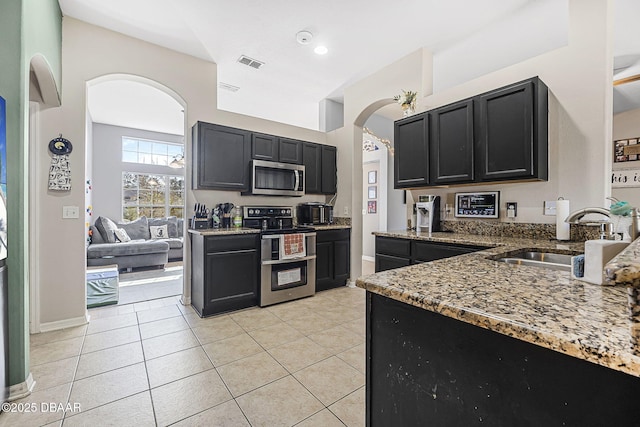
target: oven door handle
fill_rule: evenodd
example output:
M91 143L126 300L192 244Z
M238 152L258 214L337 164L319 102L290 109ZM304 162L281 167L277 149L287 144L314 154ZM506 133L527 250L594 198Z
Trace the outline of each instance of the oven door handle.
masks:
M267 265L282 264L291 263L308 260L313 260L317 258L317 256L315 255L309 255L311 256L307 256L298 258L290 258L282 260L263 260L261 261L261 265Z
M264 235L260 237L263 239L278 239L284 235L282 234L273 234L271 235ZM302 234L306 237L316 236L318 234L315 232L299 232Z

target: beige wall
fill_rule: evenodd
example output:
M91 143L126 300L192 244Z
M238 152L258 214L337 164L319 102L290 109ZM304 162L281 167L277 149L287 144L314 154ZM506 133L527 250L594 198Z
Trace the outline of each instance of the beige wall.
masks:
M613 115L613 136L612 140L616 140L634 138L640 137L640 109L636 109ZM612 196L620 200L629 202L633 206L640 207L640 188L635 187L631 188L612 188ZM640 161L633 162L613 163L613 170L628 169L640 169Z
M197 121L206 121L305 140L326 143L325 134L282 124L217 110L217 70L215 64L135 39L66 17L63 22L63 82L62 107L43 111L40 124L42 139L35 153L39 166L32 174L38 184L36 190L38 205L35 210L38 231L36 237L39 255L34 261L38 273L37 282L40 304L40 321L45 329L71 325L83 321L85 314L85 256L84 217L77 219L62 219L62 206L71 205L85 209L85 162L87 133L85 123L87 82L112 74L123 74L137 76L147 82L157 82L161 89L174 94L185 107L186 135L186 156L191 157L191 126ZM72 191L53 194L46 189L46 181L50 159L46 142L60 133L73 142L74 150L70 159L72 171ZM225 201L246 203L236 192L187 191L187 206L193 206L196 200L209 205ZM185 274L187 298L190 288L189 253L187 253ZM251 198L252 203L275 202L271 199ZM278 204L299 202L299 199L278 200ZM191 167L187 164L185 175L191 177Z

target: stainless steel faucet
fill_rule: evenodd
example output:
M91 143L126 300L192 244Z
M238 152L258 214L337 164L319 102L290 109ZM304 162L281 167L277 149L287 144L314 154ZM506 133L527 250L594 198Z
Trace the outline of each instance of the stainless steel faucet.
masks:
M613 235L611 219L611 214L608 209L595 207L585 208L572 212L564 221L570 224L591 225L596 225L600 226L600 239L612 239ZM631 211L632 222L629 231L632 241L640 237L640 213L637 208L633 208ZM608 220L583 220L582 218L589 214L599 214L608 218Z

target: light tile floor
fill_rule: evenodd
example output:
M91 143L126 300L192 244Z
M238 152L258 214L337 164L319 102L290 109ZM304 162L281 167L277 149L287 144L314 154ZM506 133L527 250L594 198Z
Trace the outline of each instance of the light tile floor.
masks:
M264 308L254 308L204 319L199 318L192 308L180 305L175 297L135 304L90 310L91 320L89 325L31 336L31 361L36 390L28 397L16 402L31 413L0 413L0 426L166 426L350 426L364 426L365 374L365 293L362 289L344 287L317 294L313 297ZM74 405L80 405L81 411L74 410Z

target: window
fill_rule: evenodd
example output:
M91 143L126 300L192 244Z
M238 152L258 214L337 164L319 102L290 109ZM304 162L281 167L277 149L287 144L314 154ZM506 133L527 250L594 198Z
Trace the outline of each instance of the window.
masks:
M140 139L122 136L122 162L145 164L164 166L168 166L172 160L184 157L184 148L182 144L177 144L165 142Z
M184 176L149 174L130 172L123 172L122 182L123 208L123 219L132 221L142 216L150 218L159 218L169 216L184 217Z

